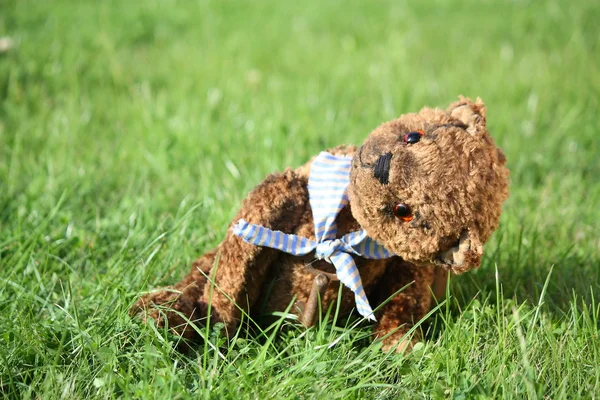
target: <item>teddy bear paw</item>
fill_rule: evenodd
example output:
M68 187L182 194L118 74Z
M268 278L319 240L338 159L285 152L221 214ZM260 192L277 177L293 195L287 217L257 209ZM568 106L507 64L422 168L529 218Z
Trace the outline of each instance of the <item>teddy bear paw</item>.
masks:
M167 288L156 292L150 293L141 297L130 310L130 315L135 316L139 316L144 323L153 320L157 327L168 327L172 333L190 340L195 336L195 332L192 322L195 318L198 311L197 306L187 299L183 297L181 292L171 288Z
M418 337L414 336L410 337L404 334L400 333L396 333L382 340L383 345L381 349L385 352L394 352L398 354L406 354L411 352L415 344L419 342Z

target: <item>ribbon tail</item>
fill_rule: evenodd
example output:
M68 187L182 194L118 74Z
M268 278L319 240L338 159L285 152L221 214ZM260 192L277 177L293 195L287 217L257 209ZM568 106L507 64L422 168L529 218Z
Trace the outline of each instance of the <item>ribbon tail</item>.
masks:
M386 249L385 247L368 236L365 230L353 232L344 235L341 240L344 244L345 250L353 253L367 259L383 259L392 257L394 254Z
M336 274L342 283L351 290L355 295L355 299L357 311L364 317L369 320L376 321L373 311L369 303L361 281L358 269L351 255L340 251L335 251L331 257L331 260L336 269Z
M327 152L321 152L311 163L308 183L309 201L312 211L315 228L315 236L318 242L325 240L332 240L336 238L337 234L337 227L335 221L340 210L344 208L349 202L347 190L349 183L349 176L352 158L346 157L336 156Z
M293 255L300 256L308 254L316 248L317 244L316 242L306 238L291 234L286 234L280 231L274 231L259 225L251 224L241 218L233 227L233 234L250 244L276 249Z

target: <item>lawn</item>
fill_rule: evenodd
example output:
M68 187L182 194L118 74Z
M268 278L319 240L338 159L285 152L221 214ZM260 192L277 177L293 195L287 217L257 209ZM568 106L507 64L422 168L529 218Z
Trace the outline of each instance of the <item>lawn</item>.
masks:
M0 53L0 394L9 398L391 398L600 398L600 4L592 1L304 1L68 1L0 0L0 37L10 37L13 47ZM322 324L307 331L284 317L266 330L241 330L235 339L227 343L216 326L203 331L208 339L186 356L174 350L177 339L165 331L129 318L128 309L142 292L180 280L194 258L218 244L245 194L269 173L300 164L324 148L343 143L359 144L377 124L426 105L445 107L460 94L484 99L488 109L488 127L507 156L512 188L499 228L488 243L482 268L452 279L448 300L420 327L426 339L409 355L384 354L369 338L369 325Z

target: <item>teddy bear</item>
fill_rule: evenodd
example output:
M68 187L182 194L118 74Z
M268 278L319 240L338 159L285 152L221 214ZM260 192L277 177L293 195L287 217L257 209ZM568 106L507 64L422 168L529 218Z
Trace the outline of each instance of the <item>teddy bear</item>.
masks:
M486 127L486 107L480 98L475 101L461 96L445 110L427 107L382 124L369 134L361 147L343 145L322 152L300 167L272 174L249 193L219 245L196 260L187 276L176 285L143 295L131 310L188 339L197 339L193 324L204 324L208 320L222 323L229 336L235 332L244 313L253 316L288 310L307 326L312 325L317 315L334 305L342 315L356 311L366 319L374 321L373 334L385 350L406 351L418 338L418 332L407 341L406 333L430 311L436 299L444 295L449 272L459 274L480 265L485 243L498 225L503 203L508 197L508 171L504 154L495 144Z

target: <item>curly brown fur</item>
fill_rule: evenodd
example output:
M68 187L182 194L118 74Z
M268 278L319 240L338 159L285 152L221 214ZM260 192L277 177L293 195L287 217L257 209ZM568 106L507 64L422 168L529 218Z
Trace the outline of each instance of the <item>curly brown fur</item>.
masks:
M507 198L508 170L504 167L505 159L487 132L484 102L462 98L450 105L447 110L424 108L418 113L404 115L375 129L360 149L352 146L341 146L328 151L334 154L353 156L349 190L350 204L337 216L338 236L361 229L397 255L387 260L370 260L354 256L365 290L373 305L391 297L378 312L378 322L374 328L375 338L382 338L385 350L395 348L401 351L411 344L402 338L411 326L430 311L432 291L439 295L445 293L447 270L459 273L480 266L483 244L497 227L503 201ZM133 310L144 310L146 318L153 318L187 338L193 338L193 333L183 315L193 322L207 318L209 306L212 321L224 322L231 335L245 312L259 314L285 310L292 301L297 301L291 311L299 314L308 298L314 276L304 267L309 263L315 268L333 272L333 267L324 261L314 261L314 254L299 257L246 243L234 235L230 225L223 242L196 262L189 275L173 287L141 297ZM251 223L313 239L314 229L307 188L311 160L297 169L271 175L248 195L233 223L242 218ZM339 282L332 282L321 298L323 311L338 300ZM405 203L412 209L413 219L407 223L393 215L394 204ZM342 314L354 309L354 294L343 286L340 301ZM416 144L403 141L405 133L422 130L424 134ZM154 305L171 307L162 314Z
M384 350L392 350L403 351L419 338L419 333L415 332L412 340L402 340L405 334L421 319L429 312L432 300L432 293L430 289L433 285L435 277L435 266L419 266L403 261L400 257L395 257L388 263L384 277L378 289L379 301L384 301L393 296L378 312L378 322L374 328L374 337L382 337Z
M507 180L508 172L504 166L504 157L489 135L485 125L485 109L481 101L474 103L462 98L448 107L448 112L438 109L423 108L418 114L406 114L395 120L381 125L367 139L360 151L360 159L355 156L349 192L354 215L364 229L375 239L406 260L417 263L441 263L437 257L441 251L448 250L459 242L460 236L465 231L471 246L466 248L462 263L451 263L452 270L459 273L479 265L482 245L497 227L503 201L508 197ZM383 184L373 176L373 170L367 166L374 163L384 153L392 153L389 184ZM393 217L390 209L397 203L409 204L414 213L414 219L408 224ZM412 145L404 143L402 139L408 132L421 130L425 133L419 143Z
M160 325L164 325L165 319L173 332L187 339L195 338L195 330L190 326L190 322L196 322L206 315L206 304L200 301L204 291L208 276L214 263L216 251L212 250L201 257L193 263L190 273L181 281L175 285L146 295L140 298L132 308L130 314L134 315L141 314L142 320L153 319Z

